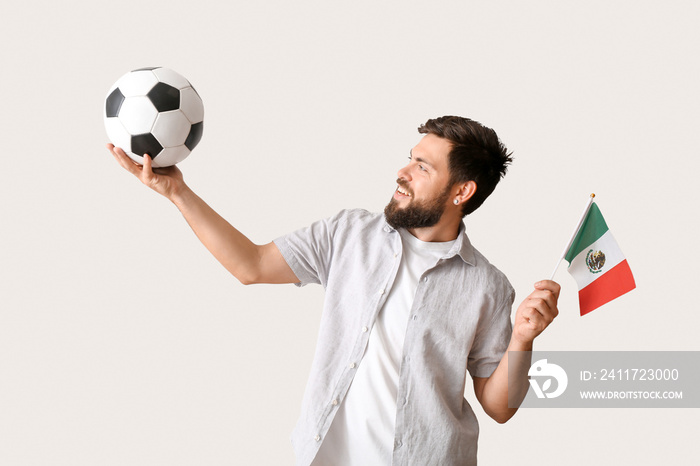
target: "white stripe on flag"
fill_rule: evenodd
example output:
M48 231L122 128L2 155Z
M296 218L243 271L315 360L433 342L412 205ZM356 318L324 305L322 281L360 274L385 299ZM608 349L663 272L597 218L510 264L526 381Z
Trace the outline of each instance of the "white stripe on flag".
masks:
M572 261L568 269L569 273L573 276L579 287L581 289L588 285L624 260L625 258L610 231L609 229L601 237L588 247L581 251ZM605 256L605 261L603 266L599 271L595 272L591 271L586 262L589 252L594 252L601 251Z

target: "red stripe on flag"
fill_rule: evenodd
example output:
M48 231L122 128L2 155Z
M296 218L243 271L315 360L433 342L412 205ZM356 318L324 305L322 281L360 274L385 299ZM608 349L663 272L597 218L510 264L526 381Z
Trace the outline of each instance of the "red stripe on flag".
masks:
M580 310L580 314L584 315L612 300L630 291L636 287L632 273L626 260L624 260L618 264L593 282L579 291Z

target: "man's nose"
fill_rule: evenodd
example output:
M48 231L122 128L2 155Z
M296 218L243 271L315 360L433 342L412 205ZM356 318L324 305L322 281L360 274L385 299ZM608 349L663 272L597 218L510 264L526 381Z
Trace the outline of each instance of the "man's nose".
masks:
M407 166L401 168L397 173L398 177L401 179L405 179L406 181L410 181L411 179L409 165L405 165Z

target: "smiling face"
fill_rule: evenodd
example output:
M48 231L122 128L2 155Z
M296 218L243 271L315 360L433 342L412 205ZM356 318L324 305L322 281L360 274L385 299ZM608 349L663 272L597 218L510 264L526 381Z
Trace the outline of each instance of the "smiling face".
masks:
M391 200L385 209L386 220L392 227L410 229L433 227L440 221L446 209L450 204L451 191L448 161L448 156L451 149L451 144L448 140L428 133L411 151L410 162L398 172L398 186Z

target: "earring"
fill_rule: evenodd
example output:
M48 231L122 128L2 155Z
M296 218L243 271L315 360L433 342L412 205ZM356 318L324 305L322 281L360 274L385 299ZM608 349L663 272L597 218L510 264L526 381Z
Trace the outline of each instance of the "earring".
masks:
M458 205L459 204L459 200L458 199L454 199L454 201L453 201L455 205Z

